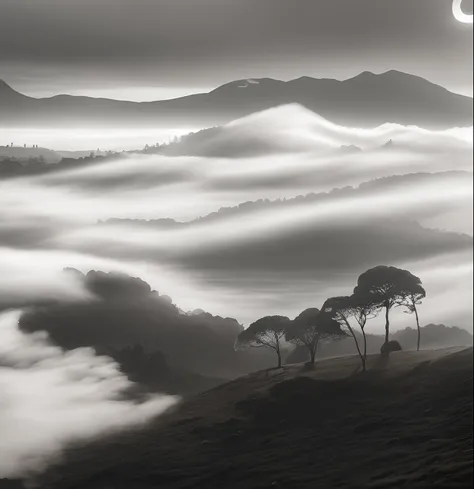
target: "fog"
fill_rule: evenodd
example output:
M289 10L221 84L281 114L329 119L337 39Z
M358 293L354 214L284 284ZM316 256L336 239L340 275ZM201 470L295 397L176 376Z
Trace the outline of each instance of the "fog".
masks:
M161 128L154 129L146 128L108 129L104 127L100 130L87 128L72 128L66 129L54 128L26 128L2 127L0 131L0 146L5 146L12 143L16 146L31 145L35 144L41 147L59 151L94 151L98 149L105 151L116 151L141 149L147 144L152 144L168 142L174 138L189 132L194 128L165 129Z
M246 324L265 314L293 315L306 307L318 306L330 295L350 292L356 277L368 267L383 263L406 267L421 277L428 291L423 321L458 325L471 329L472 305L466 294L471 291L472 205L472 131L454 128L443 132L389 124L370 130L337 126L298 106L290 105L250 116L212 132L199 134L199 146L182 142L172 146L186 155L130 154L110 162L36 176L0 181L0 267L10 275L15 275L25 297L55 295L55 277L63 267L124 271L147 280L153 287L170 296L185 310L199 308L236 319ZM410 319L401 314L394 323L394 329L405 327ZM70 284L56 293L82 294ZM39 286L43 282L51 285L50 289ZM245 149L239 154L234 147Z
M27 335L20 332L17 326L20 311L12 311L0 315L0 383L2 387L2 396L0 400L0 453L0 478L13 478L37 473L61 455L61 451L72 443L142 424L163 412L177 402L176 398L169 396L153 396L139 402L126 401L126 394L133 385L120 373L116 364L107 357L96 356L92 349L83 348L66 352L51 344L45 334L39 333Z
M439 150L458 147L460 142L468 143L473 140L468 128L455 128L444 131L431 131L413 126L404 126L397 124L387 123L373 129L367 129L344 127L333 123L297 104L290 104L260 112L230 123L225 126L219 136L209 143L215 146L225 143L239 145L243 148L250 142L259 141L266 141L268 150L279 151L285 150L299 151L321 149L328 147L339 148L343 145L355 145L363 149L369 149L381 146L391 140L395 143L402 145L409 145L413 148L423 147L433 150Z
M98 299L75 274L63 273L63 269L118 271L143 279L154 289L173 298L176 314L197 309L248 324L265 315L295 316L308 307L320 307L328 297L350 294L360 273L379 264L402 266L421 278L428 294L420 313L422 324L440 323L472 330L472 131L457 128L436 132L390 124L371 130L337 126L298 106L290 105L266 111L152 150L156 154L126 153L104 162L35 175L0 180L0 310L26 308L36 303L92 303ZM137 403L125 399L132 385L112 360L83 348L66 352L51 343L45 333L27 334L18 329L19 310L0 315L0 382L3 388L0 403L0 478L24 476L44 469L71 443L145 422L177 402L174 397L157 395ZM138 148L160 141L159 133L66 131L13 132L1 137L26 140L55 149ZM393 332L413 324L413 318L396 308L391 321ZM368 333L382 333L383 317L369 323Z

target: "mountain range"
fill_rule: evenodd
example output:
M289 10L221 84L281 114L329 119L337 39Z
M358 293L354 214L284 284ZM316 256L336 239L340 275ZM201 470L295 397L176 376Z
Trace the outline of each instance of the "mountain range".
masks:
M286 82L268 78L233 81L212 91L169 100L141 103L79 96L61 95L48 98L33 98L17 92L4 81L0 81L0 127L85 127L115 127L189 127L193 126L206 127L228 123L233 120L263 110L290 103L297 103L331 121L339 124L360 127L375 127L387 122L437 129L456 126L463 127L472 126L473 112L472 98L457 94L417 76L392 70L381 74L364 72L353 78L344 81L303 77Z

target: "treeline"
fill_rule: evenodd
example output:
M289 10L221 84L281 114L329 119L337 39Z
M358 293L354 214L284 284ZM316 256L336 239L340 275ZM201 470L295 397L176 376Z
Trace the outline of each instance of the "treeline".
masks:
M20 318L20 328L26 332L47 331L53 342L65 349L72 350L81 347L93 347L99 354L106 354L116 359L130 378L141 382L149 389L173 393L185 393L200 390L254 371L269 368L273 362L270 352L235 352L234 347L235 340L244 327L235 319L216 316L198 310L185 313L168 297L154 290L145 281L122 274L93 271L83 274L79 271L68 269L64 273L73 274L96 300L90 301L53 302L30 307Z
M158 227L170 227L189 226L206 222L213 222L223 218L242 215L251 212L281 208L288 208L300 206L304 204L319 204L339 198L343 199L359 197L371 192L380 192L401 185L421 185L425 183L435 184L445 182L447 177L462 177L471 178L469 173L461 171L450 171L435 173L417 173L377 178L363 183L357 186L347 186L324 192L302 194L291 198L282 198L272 199L264 198L252 201L247 201L231 207L220 207L218 210L185 222L174 221L173 219L153 219L149 220L139 219L125 219L113 218L103 222L113 224L124 224L151 225ZM404 225L410 227L414 230L424 228L415 220L405 221ZM391 222L400 222L396 219L391 219Z
M121 157L122 153L109 152L104 155L97 155L92 152L89 156L76 158L63 158L57 163L47 163L44 157L33 157L26 160L15 158L7 158L0 160L0 178L11 178L15 177L40 175L54 172L70 170L82 167L91 164L97 164Z
M159 154L167 156L206 156L207 152L205 149L206 144L215 137L222 133L223 129L220 127L213 127L194 132L192 132L185 135L174 137L171 141L163 143L157 143L154 145L146 145L141 152L144 154Z
M352 337L364 371L368 355L366 328L368 321L383 313L385 320L385 339L381 352L386 355L391 351L402 349L398 342L389 342L390 330L390 313L393 308L400 307L407 313L415 316L417 330L417 351L421 347L421 332L418 307L426 296L421 280L409 271L389 266L378 266L367 271L360 276L351 296L340 296L327 299L321 309L313 308L305 311L293 320L283 316L270 316L262 318L252 324L239 335L236 344L237 349L264 347L274 351L277 357L277 367L282 367L282 356L283 342L286 341L307 349L309 355L310 363L314 364L319 344L323 341L334 341L347 336ZM355 328L359 328L362 336L362 342L356 333Z
M319 309L313 308L306 310L293 320L286 317L272 316L260 319L246 329L235 319L216 316L197 310L186 313L177 307L169 297L154 290L143 280L120 274L92 271L86 274L70 269L63 272L74 275L94 297L93 301L71 302L54 302L31 305L20 319L20 328L26 332L47 331L53 342L65 349L71 350L81 347L93 347L97 352L114 358L128 377L146 390L180 394L190 394L205 390L234 378L256 371L272 368L278 356L278 366L287 363L313 362L318 358L358 353L364 363L367 355L376 351L385 343L385 336L365 335L365 325L376 315L389 316L395 306L418 315L418 306L423 297L421 281L408 272L390 267L378 267L362 275L352 296L331 298ZM470 344L473 338L464 329L440 327L409 329L396 332L396 338L404 348L416 348L420 330L424 332L423 345L436 347ZM437 337L441 344L434 343Z
M467 330L454 326L447 326L443 324L428 324L420 328L422 342L421 349L425 350L445 348L455 346L472 346L473 341L473 337ZM319 343L317 357L319 360L341 356L345 356L357 354L355 343L353 338L350 334L344 336L336 341L323 341ZM407 327L391 333L390 339L396 341L400 345L403 350L416 350L418 333L417 328ZM308 352L306 348L297 346L286 352L284 364L295 364L308 362L309 358ZM366 333L367 355L375 355L380 353L381 349L385 342L385 336L381 334L371 333ZM359 328L355 328L354 333L360 345L363 343L363 337Z

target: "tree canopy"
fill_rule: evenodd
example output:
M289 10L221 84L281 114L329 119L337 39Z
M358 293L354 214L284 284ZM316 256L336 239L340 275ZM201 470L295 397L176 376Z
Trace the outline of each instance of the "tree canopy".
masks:
M391 266L378 266L365 272L359 277L357 285L354 290L354 296L361 297L377 306L385 309L385 341L389 342L389 330L390 326L389 313L392 307L403 304L407 296L421 289L421 280L410 272L402 269Z
M357 337L353 328L350 322L350 319L354 313L354 300L353 296L339 296L330 298L324 303L323 308L324 314L336 321L343 327L346 328L350 335L353 339L359 356L361 360L364 371L366 367L365 357L361 351Z
M273 349L276 353L278 358L278 367L282 366L281 349L281 341L284 339L289 321L289 317L279 316L268 316L258 320L250 325L247 329L241 332L237 338L236 347L238 349L249 347L254 348L264 347Z
M286 340L299 346L303 346L308 350L310 358L310 362L314 364L318 346L320 341L331 338L343 337L345 334L342 330L340 324L335 320L327 315L323 314L318 308L311 308L302 312L301 314L288 324L286 335Z

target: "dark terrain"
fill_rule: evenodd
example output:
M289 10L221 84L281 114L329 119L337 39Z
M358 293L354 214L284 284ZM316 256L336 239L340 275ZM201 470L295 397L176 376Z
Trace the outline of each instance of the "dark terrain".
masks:
M41 478L40 487L51 489L135 489L235 488L250 489L277 488L466 488L472 486L472 349L453 348L444 350L394 353L387 360L377 355L369 356L369 371L365 374L358 372L358 358L352 357L320 361L313 372L300 365L252 374L199 395L185 402L143 431L126 433L69 450L60 466L56 466Z
M273 352L265 348L236 351L235 343L243 328L236 319L217 317L200 310L185 314L166 296L152 290L149 284L140 279L118 274L91 271L85 275L77 271L69 269L63 273L73 273L83 282L86 289L96 297L95 301L83 302L39 304L31 307L20 318L20 328L27 333L46 331L54 343L66 350L73 350L80 347L93 347L97 353L110 356L117 362L129 379L147 391L189 396L210 389L228 381L275 365L276 358ZM422 345L423 349L436 349L458 345L472 346L472 335L464 329L442 325L428 325L421 328ZM352 336L336 341L322 343L318 349L318 359L357 354ZM417 349L417 333L415 329L407 328L393 333L392 338L398 341L404 350ZM284 362L292 364L308 361L308 354L305 348L297 347L284 352ZM367 334L367 353L378 353L384 341L383 335ZM360 333L355 332L360 344L362 340ZM15 305L3 304L6 309Z

